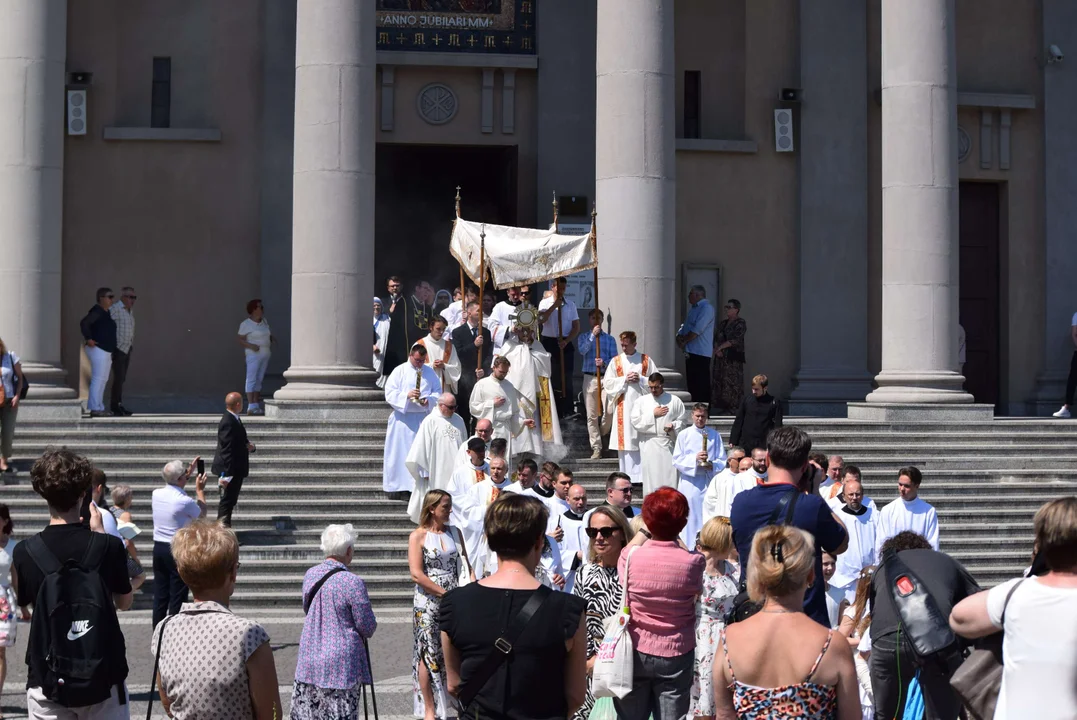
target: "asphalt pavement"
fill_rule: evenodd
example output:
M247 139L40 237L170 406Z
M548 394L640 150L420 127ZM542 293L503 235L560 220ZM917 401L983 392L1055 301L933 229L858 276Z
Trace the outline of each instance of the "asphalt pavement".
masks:
M373 667L379 720L401 720L412 717L413 695L411 675L413 639L410 610L379 613L377 630L370 642L371 662ZM151 620L149 611L132 611L119 615L125 637L130 674L127 681L131 700L131 718L145 718L154 656L150 654ZM268 632L273 650L281 697L286 719L289 715L291 691L303 621L302 615L294 611L270 612L265 610L242 615L261 624ZM26 680L25 656L29 625L20 623L16 646L7 649L8 672L0 703L4 719L26 718L25 684ZM166 718L157 699L154 705L154 718Z

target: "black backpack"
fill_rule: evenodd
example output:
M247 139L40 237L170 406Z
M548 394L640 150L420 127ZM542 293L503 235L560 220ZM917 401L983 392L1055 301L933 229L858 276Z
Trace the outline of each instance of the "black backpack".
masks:
M28 554L45 576L35 600L27 655L44 659L41 670L42 692L48 700L70 708L83 707L107 700L114 685L121 704L127 703L123 683L127 675L125 644L110 591L98 571L107 551L108 536L93 532L82 561L68 560L61 564L38 534L25 541Z

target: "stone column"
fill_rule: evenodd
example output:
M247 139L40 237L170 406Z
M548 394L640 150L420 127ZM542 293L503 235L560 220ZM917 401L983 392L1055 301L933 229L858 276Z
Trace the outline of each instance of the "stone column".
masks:
M61 290L63 157L64 153L66 27L67 0L0 0L0 129L0 335L8 348L20 356L23 368L32 383L29 398L49 400L75 398L75 392L64 384L66 374L61 365Z
M899 406L972 403L972 396L962 390L964 380L958 370L958 186L955 21L954 0L882 0L882 329L882 370L876 378L878 389L867 396L867 403L878 413L896 405L894 417L910 411ZM928 406L912 412L931 412ZM858 415L851 405L850 416Z
M297 11L294 168L293 191L291 367L285 372L286 386L274 395L276 401L344 401L379 398L382 394L374 389L375 374L361 363L370 357L371 336L368 307L374 290L375 100L375 0L299 0Z
M1059 409L1063 401L1070 360L1075 349L1070 334L1072 315L1077 309L1072 292L1073 280L1077 275L1077 246L1073 239L1073 230L1077 225L1077 205L1073 200L1077 191L1077 132L1073 119L1077 113L1077 76L1067 58L1064 63L1047 65L1043 68L1044 88L1044 122L1045 152L1044 156L1045 222L1045 314L1043 371L1039 372L1032 409L1036 414L1047 415ZM1056 44L1068 54L1077 46L1077 5L1070 0L1043 0L1043 44Z
M596 149L596 197L598 216L600 301L610 310L613 332L633 328L638 334L640 348L664 369L673 367L675 362L675 140L674 0L597 0Z
M800 0L800 58L802 98L798 144L800 235L800 365L789 403L791 415L845 415L847 402L861 400L871 389L871 375L868 371L867 307L868 285L868 144L867 5L861 0ZM822 332L821 318L837 332Z

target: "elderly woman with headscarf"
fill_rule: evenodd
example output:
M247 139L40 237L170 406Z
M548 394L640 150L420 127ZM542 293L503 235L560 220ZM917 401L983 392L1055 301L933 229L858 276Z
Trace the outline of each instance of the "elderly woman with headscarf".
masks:
M385 377L382 373L384 358L384 353L388 337L390 324L390 317L384 310L384 305L379 297L374 297L373 304L373 356L372 367L378 376L376 383L378 387L384 386Z

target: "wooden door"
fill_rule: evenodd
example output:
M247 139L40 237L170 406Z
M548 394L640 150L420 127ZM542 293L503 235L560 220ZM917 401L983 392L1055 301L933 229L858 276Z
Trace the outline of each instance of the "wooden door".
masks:
M994 183L962 182L959 189L960 207L959 212L960 268L959 321L964 328L966 337L965 389L974 396L976 402L999 405L1000 395L1000 186Z

